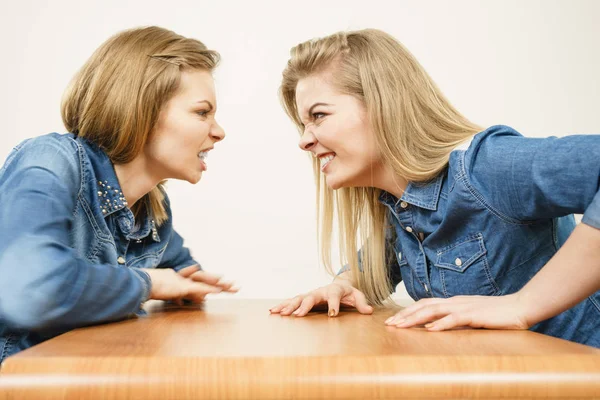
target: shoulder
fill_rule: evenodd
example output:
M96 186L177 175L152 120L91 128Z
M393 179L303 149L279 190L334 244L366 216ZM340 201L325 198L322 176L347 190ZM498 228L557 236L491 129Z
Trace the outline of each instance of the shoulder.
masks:
M26 158L32 162L36 162L42 164L54 164L58 165L66 163L70 164L79 160L79 148L72 134L65 134L52 133L28 139L17 145L15 149L17 154L22 158Z
M472 166L476 163L485 163L505 157L507 152L515 149L519 141L526 138L513 128L503 125L495 125L475 135L471 143L464 153L464 162L467 167Z
M7 160L4 167L6 173L13 173L33 171L37 173L54 177L75 186L79 183L81 172L80 152L79 147L72 134L65 134L52 133L28 139L17 145Z

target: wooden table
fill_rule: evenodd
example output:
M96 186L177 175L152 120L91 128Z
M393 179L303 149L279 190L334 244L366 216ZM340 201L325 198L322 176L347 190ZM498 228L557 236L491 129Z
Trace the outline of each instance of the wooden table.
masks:
M137 398L143 399L227 398L282 399L289 398L362 399L379 398L456 397L465 398L564 397L573 398L600 397L600 350L526 331L459 330L432 334L419 328L402 330L384 326L384 320L394 312L386 310L367 317L354 312L345 312L334 318L328 318L325 312L312 313L302 319L269 314L268 310L277 300L209 300L204 306L181 308L159 302L147 305L150 315L143 318L75 330L34 347L7 359L0 373L0 398L23 399Z

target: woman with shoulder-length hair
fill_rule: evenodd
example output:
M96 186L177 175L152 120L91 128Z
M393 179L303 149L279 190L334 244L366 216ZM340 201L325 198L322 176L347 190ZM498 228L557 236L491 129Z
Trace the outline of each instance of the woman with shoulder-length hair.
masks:
M284 109L301 132L300 147L313 156L323 263L331 270L330 252L334 216L337 212L342 260L347 264L330 285L287 300L270 310L283 315L304 316L315 304L328 303L330 316L338 315L340 303L356 307L361 313L372 313L373 307L384 304L395 286L403 280L410 297L418 301L387 320L386 324L403 328L424 324L431 332L461 326L510 329L529 329L600 348L600 227L600 136L590 135L528 139L508 126L494 126L484 130L467 119L450 104L414 57L394 37L375 29L339 33L294 46L280 88ZM584 214L582 224L576 226L572 213Z
M201 302L207 294L234 290L231 284L201 270L173 226L170 204L163 186L164 180L172 178L197 183L206 169L206 154L226 135L215 119L216 103L212 72L219 62L219 55L200 42L158 27L147 27L120 32L100 46L74 78L63 99L62 115L68 134L50 134L26 140L14 148L0 171L0 320L0 362L6 357L74 327L121 319L133 314L143 313L141 306L148 299Z

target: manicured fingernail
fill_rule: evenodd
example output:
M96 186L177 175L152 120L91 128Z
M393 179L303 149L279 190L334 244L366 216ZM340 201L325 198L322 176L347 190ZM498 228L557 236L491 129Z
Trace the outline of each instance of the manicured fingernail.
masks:
M298 315L300 310L297 310L293 312L292 315L296 315L294 316Z
M336 311L335 309L331 309L329 312L329 317L335 317L336 315Z
M405 319L401 318L399 319L395 321L394 321L397 326L400 325L404 324L406 321Z
M435 326L434 323L429 323L425 325L425 328L429 329L434 327Z
M392 317L388 318L385 322L385 324L389 324L393 321L394 317Z

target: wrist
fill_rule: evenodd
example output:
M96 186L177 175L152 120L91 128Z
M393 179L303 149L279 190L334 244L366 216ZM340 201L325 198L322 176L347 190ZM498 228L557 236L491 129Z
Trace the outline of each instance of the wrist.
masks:
M528 329L532 326L539 322L538 317L536 314L536 309L535 304L531 304L531 300L529 295L521 289L521 290L512 294L508 295L513 300L515 304L514 308L516 313L517 318L525 329Z

